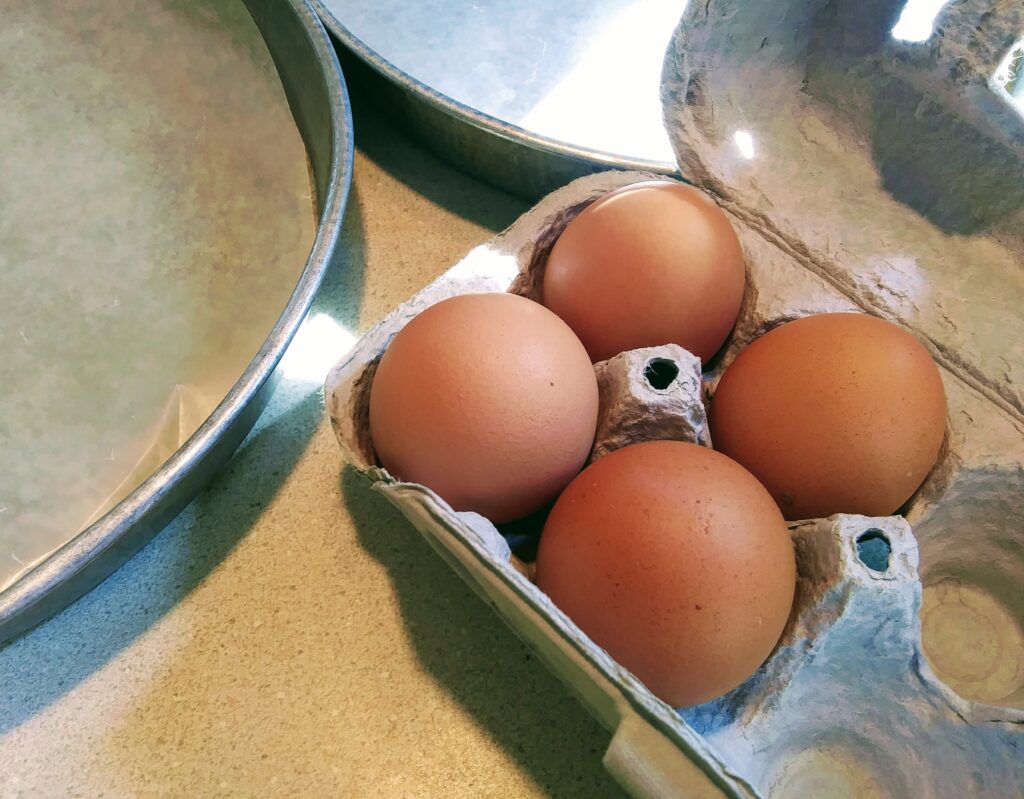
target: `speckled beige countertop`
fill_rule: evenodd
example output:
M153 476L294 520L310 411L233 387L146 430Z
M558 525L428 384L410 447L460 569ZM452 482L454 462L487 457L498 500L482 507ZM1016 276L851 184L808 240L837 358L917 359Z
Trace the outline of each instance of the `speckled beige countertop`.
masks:
M0 652L0 796L84 796L603 797L622 796L599 762L610 737L380 496L343 470L315 375L324 366L314 359L285 383L229 467L183 514L115 575L74 606ZM357 334L524 210L525 205L448 168L364 110L356 115L358 153L341 258L321 291L311 317L338 342L339 330L322 315Z

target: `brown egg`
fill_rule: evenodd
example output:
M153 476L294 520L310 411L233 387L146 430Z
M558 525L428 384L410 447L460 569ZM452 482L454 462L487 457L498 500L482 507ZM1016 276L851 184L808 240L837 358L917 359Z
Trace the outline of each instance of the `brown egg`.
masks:
M425 309L394 338L376 370L371 388L369 418L371 436L380 463L397 478L428 485L456 510L473 510L496 522L508 521L530 513L555 497L578 472L590 451L595 433L598 407L596 376L582 344L563 321L539 304L512 294L491 293L456 296Z
M841 313L806 317L771 330L743 350L725 372L712 399L710 419L714 447L740 462L764 483L788 519L824 517L838 512L879 516L895 513L910 497L934 466L944 437L947 411L941 374L927 351L913 335L885 320L863 314Z
M795 590L795 558L787 526L769 494L745 469L719 453L693 444L659 440L628 446L611 453L584 470L558 499L543 529L536 565L537 584L587 635L644 682L658 696L675 707L710 701L747 679L769 655L787 622Z
M745 271L742 250L728 217L708 196L688 185L665 181L650 181L622 188L594 201L565 228L548 257L543 278L543 302L575 330L595 362L631 349L676 343L706 361L718 351L735 322L744 293Z

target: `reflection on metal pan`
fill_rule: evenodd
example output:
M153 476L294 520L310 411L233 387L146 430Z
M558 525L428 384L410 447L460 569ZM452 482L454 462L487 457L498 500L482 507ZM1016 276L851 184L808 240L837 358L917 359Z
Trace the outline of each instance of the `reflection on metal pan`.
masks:
M344 2L337 0L312 0L327 27L341 46L339 53L352 85L371 93L381 109L409 127L442 157L478 177L528 199L535 199L577 177L606 169L629 169L672 175L678 170L663 126L658 87L664 51L686 0L574 0L557 4L547 2L503 3L492 0L468 2Z

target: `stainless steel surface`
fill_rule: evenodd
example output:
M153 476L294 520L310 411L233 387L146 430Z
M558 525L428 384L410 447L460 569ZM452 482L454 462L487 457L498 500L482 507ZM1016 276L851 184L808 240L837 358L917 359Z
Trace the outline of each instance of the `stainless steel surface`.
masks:
M617 168L676 174L674 157L664 129L658 88L664 52L672 31L686 4L685 0L602 0L554 4L545 2L501 3L494 0L420 3L313 0L326 25L341 45L346 73L446 159L496 185L528 198L538 197L576 177L602 169Z
M77 534L70 528L64 544L32 565L0 592L0 641L9 640L54 613L105 578L182 509L225 462L253 424L273 390L275 367L306 313L333 255L350 182L353 146L346 90L332 46L312 9L302 1L248 0L245 4L265 42L305 147L319 221L304 265L287 286L281 300L284 306L256 352L215 408L186 441L134 490L96 521ZM215 30L226 19L236 19L238 3L215 1L186 8L168 6L164 12L189 16L201 30ZM259 117L237 119L236 133L247 138L236 147L225 145L225 157L246 152L248 125L258 127ZM79 32L90 45L103 44L104 20L94 16ZM157 116L150 132L156 144L172 139L158 124L175 123L173 116L168 120ZM251 42L231 29L231 46L240 47L260 64ZM208 62L201 53L187 66L200 74L224 54L217 51ZM194 201L196 191L202 196L202 181L194 187L178 186L184 202ZM266 225L257 204L249 203L250 225ZM161 172L158 162L152 167L164 184L175 176ZM109 114L113 120L122 106L114 103ZM263 276L258 269L247 279L259 281ZM243 326L248 309L242 308L239 321ZM131 96L112 94L125 104ZM52 374L59 392L61 374ZM164 349L173 350L175 341L167 340ZM158 360L166 354L159 350L150 357ZM259 163L250 170L260 178ZM96 258L101 264L104 253L98 249ZM211 86L211 95L223 87ZM268 62L256 68L271 69ZM106 76L96 71L97 81ZM20 400L31 404L32 396Z

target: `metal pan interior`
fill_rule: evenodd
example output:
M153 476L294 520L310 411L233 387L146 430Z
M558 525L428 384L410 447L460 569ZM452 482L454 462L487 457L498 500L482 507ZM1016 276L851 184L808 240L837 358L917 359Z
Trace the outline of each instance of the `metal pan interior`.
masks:
M346 74L391 116L406 126L448 161L488 182L533 200L578 177L603 169L631 169L675 175L675 159L664 128L658 90L664 52L685 5L681 0L571 0L559 4L535 0L510 4L492 0L345 2L341 0L312 0L327 27L340 44Z
M303 2L161 1L138 5L129 14L114 0L24 3L0 0L0 337L5 343L0 365L0 640L9 639L96 584L181 509L244 437L272 389L271 373L306 311L334 248L351 173L352 144L347 99L336 57L312 10Z

